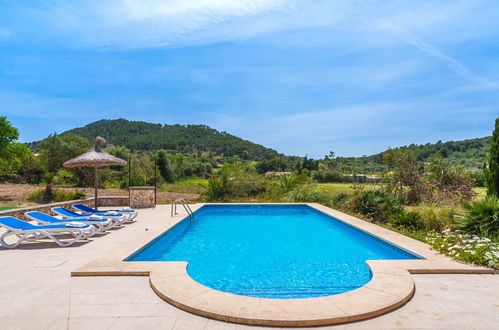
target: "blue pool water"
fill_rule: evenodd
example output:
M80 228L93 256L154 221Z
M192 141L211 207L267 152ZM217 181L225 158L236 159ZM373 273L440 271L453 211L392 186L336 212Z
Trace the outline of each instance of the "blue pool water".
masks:
M195 280L204 285L217 290L248 296L267 298L304 298L338 294L358 288L370 281L372 275L365 260L382 259L418 259L418 257L305 205L207 205L195 212L195 218L192 222L187 218L127 259L127 261L188 261L187 273Z

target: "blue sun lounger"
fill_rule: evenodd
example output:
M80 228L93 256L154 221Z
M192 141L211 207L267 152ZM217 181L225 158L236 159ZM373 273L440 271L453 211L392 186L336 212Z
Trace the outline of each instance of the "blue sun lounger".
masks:
M104 211L100 211L87 206L82 204L76 204L72 205L72 207L77 210L83 213L84 214L96 214L101 213ZM130 221L134 219L138 214L136 210L130 209L123 209L119 210L105 210L104 213L113 212L124 213L122 214L128 215L128 217L127 221Z
M75 222L82 223L88 225L92 225L96 227L96 232L104 231L112 227L113 227L114 223L109 219L98 217L94 219L88 216L84 217L80 217L76 219L59 219L50 215L40 212L34 211L25 213L28 218L42 225L55 224L65 224Z
M70 245L81 239L85 239L91 236L95 233L95 227L78 223L69 223L62 225L52 225L38 226L13 217L0 217L0 226L7 230L0 238L0 245L6 248L14 248L24 241L33 241L46 238L50 238L51 239L60 246L65 247ZM63 241L54 235L62 233L70 234L74 237L67 241ZM19 239L14 243L10 244L5 241L6 238L15 235Z
M61 207L55 207L50 210L59 215L64 219L72 219L76 221L80 218L87 218L92 215L102 217L109 219L113 222L113 226L118 226L125 222L128 218L123 214L118 213L114 215L110 214L103 213L87 214L81 214L65 208Z

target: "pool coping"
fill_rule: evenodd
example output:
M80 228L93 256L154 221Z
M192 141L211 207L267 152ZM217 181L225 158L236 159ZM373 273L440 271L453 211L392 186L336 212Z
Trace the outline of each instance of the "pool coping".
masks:
M411 299L414 293L415 286L410 274L478 274L495 273L491 269L464 264L437 253L426 244L379 226L316 203L199 203L191 206L194 212L205 205L307 205L336 219L407 251L424 258L405 260L368 260L367 263L373 275L372 280L362 287L345 293L330 296L296 299L276 299L249 297L227 293L209 288L193 280L186 272L188 262L162 262L122 261L186 218L185 214L174 216L146 231L134 241L125 243L120 247L72 272L71 276L148 276L151 287L162 299L175 306L192 313L215 319L231 322L256 325L279 326L312 326L333 324L354 321L369 318L385 313L401 306Z

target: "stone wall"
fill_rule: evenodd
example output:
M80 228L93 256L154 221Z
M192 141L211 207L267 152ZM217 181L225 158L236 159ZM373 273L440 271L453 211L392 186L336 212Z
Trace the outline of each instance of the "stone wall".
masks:
M55 215L51 210L51 208L56 207L63 207L71 209L71 204L84 204L89 206L93 206L93 197L88 199L74 200L65 202L53 203L40 205L36 206L0 211L0 216L10 216L18 218L24 220L29 220L25 217L24 213L34 211L42 212L48 214Z
M139 187L130 187L130 208L147 208L155 206L155 186L141 186Z
M129 206L129 197L127 196L101 196L103 197L98 197L99 202L99 206L107 207L120 206Z
M92 196L91 198L54 203L40 205L22 208L0 211L0 216L10 216L18 218L24 220L29 220L25 217L24 213L34 211L42 212L48 214L57 215L51 211L51 208L58 207L63 207L71 209L71 205L76 204L84 204L91 207L94 207L94 199ZM99 198L99 206L128 206L129 197L124 196L104 196Z

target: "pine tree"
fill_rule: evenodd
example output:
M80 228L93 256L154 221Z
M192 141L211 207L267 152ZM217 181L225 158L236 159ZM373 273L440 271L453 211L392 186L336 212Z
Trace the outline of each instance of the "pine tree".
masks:
M493 196L499 198L499 116L495 121L495 128L493 132L490 148L487 161L484 165L484 174L486 183L487 191L487 196Z
M158 155L157 163L159 171L164 180L169 183L174 183L175 179L173 170L172 170L170 162L165 151L160 151L159 150Z

